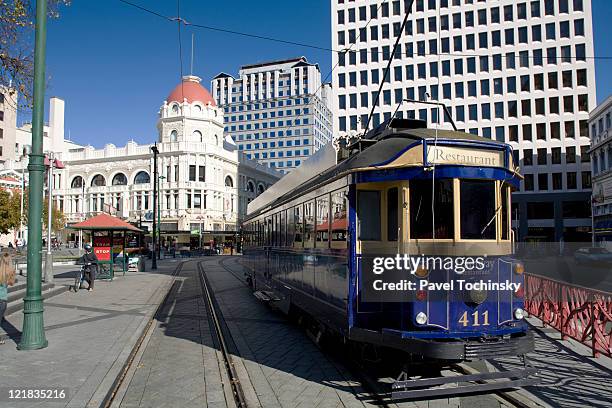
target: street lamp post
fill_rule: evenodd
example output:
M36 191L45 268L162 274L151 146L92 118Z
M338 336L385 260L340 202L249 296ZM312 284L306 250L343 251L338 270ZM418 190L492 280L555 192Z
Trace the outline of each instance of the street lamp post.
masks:
M157 225L156 214L158 209L157 206L158 183L157 168L157 157L159 153L156 142L155 145L150 148L153 153L153 184L154 182L153 191L153 215L152 238L152 262L151 269L156 271L157 267L157 252L156 254Z
M52 206L53 172L54 160L53 153L49 151L48 156L49 167L48 170L48 201L47 234L47 251L45 261L45 279L44 279L46 283L53 283L53 264L51 248L52 212Z
M161 193L158 191L158 200L157 215L158 221L157 225L158 231L157 230L158 248L159 248L158 253L158 259L161 259ZM166 177L162 175L161 175L157 177L160 179L158 180L162 181L166 179ZM158 186L158 190L159 190L159 184Z
M25 172L22 166L21 175L21 189L20 210L20 216L19 237L22 241L23 239L23 223L24 215L23 217L24 211L24 202L25 196L24 198L25 184Z
M27 258L27 278L26 295L24 299L24 314L21 340L18 346L18 350L33 350L47 347L48 342L45 336L43 314L43 300L41 295L42 253L42 213L44 166L43 141L44 97L45 87L45 61L47 4L47 0L37 0L36 5L34 74L34 99L32 117L32 149L30 154L28 167L29 175L28 235Z

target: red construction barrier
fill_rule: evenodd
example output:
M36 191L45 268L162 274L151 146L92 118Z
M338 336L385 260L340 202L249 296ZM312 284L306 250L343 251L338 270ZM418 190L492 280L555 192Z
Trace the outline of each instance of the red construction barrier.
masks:
M594 358L602 354L612 357L612 294L605 292L582 287L535 275L526 274L526 280L525 307L529 314L539 318L544 324L555 328L561 333L562 339L572 338L591 348Z

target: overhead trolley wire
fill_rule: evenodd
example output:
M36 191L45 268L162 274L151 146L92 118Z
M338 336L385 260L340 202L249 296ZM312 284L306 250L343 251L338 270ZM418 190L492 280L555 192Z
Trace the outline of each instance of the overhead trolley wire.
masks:
M350 52L357 52L363 50L338 49L312 44L282 39L270 36L255 34L214 26L196 23L192 23L180 17L171 17L156 11L126 0L119 0L120 2L131 6L145 12L169 21L177 21L187 26L225 33L280 43L314 49L324 51L328 51L340 54ZM500 55L503 58L512 58L506 54L480 53L445 52L435 53L417 53L405 54L406 57L413 57L438 55L454 57L474 57ZM612 56L581 56L579 57L575 55L550 57L546 56L536 56L529 54L528 58L532 59L536 58L549 59L562 59L566 58L573 59L591 59L612 60ZM375 50L365 50L369 53L383 54L383 51ZM364 27L368 26L373 19L371 18ZM360 37L359 34L355 40L355 44ZM514 58L520 58L517 54Z
M375 110L376 106L379 102L380 94L385 83L388 75L390 75L391 62L392 64L399 43L407 22L410 15L414 0L411 0L409 5L405 10L405 15L394 45L393 49L391 53L381 81L377 92L376 97L372 104L372 108L368 117L364 129L364 134L367 132L370 122Z

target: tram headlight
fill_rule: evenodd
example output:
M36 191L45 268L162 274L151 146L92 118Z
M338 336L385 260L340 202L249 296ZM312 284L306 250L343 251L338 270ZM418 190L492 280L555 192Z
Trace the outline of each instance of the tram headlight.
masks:
M519 262L514 265L514 272L519 275L521 275L524 273L525 269L524 264Z
M417 323L422 325L426 323L427 321L427 316L425 313L421 312L420 312L416 315L415 319Z
M428 276L429 272L426 268L420 267L418 267L415 272L415 275L420 278L425 278Z
M524 319L526 316L526 312L521 308L517 308L516 310L515 308L514 315L515 319L520 320Z

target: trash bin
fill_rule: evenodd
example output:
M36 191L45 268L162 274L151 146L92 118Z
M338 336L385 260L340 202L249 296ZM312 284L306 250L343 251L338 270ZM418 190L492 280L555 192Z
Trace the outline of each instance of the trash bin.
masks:
M146 270L145 265L145 256L140 256L139 258L138 269L140 272L144 272Z

